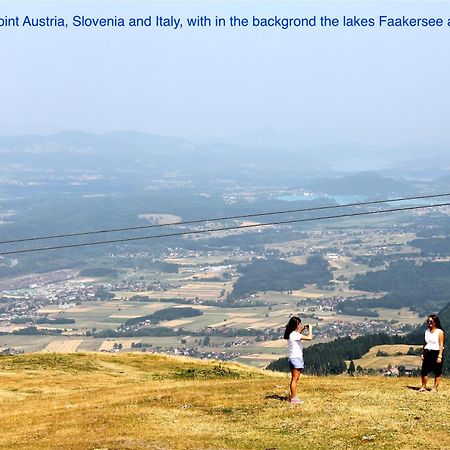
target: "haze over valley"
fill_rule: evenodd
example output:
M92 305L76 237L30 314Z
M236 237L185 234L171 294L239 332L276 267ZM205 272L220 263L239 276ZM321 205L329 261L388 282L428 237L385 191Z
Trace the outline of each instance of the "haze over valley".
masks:
M267 139L263 145L255 133L240 138L191 140L128 132L99 135L77 132L67 132L46 136L0 137L0 226L2 241L109 229L158 225L162 227L24 242L1 243L1 252L168 234L197 233L74 248L4 255L0 257L0 348L3 352L58 351L153 351L238 361L262 368L284 354L284 344L279 339L288 317L296 313L315 326L316 342L375 333L408 335L429 311L438 311L448 305L448 279L450 248L446 235L450 225L447 207L298 223L294 220L444 202L447 197L323 210L225 219L236 216L443 193L450 189L445 156L438 148L415 155L404 151L393 154L380 148L380 167L375 171L369 157L364 167L353 168L361 149L342 153L339 145L313 150L299 140L295 149L291 137L278 134L279 146ZM402 363L412 370L420 365L419 358L413 354ZM220 217L224 220L180 225L176 223ZM291 220L295 222L258 227L254 225ZM387 364L380 359L377 370L387 369Z

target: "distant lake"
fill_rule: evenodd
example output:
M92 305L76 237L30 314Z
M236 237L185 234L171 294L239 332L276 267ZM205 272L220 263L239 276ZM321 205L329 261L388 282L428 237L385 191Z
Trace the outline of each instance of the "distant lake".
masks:
M315 200L321 198L332 200L339 204L356 203L365 201L366 197L362 195L341 195L319 194L294 194L292 195L285 195L276 197L276 199L289 202L296 201L308 201Z

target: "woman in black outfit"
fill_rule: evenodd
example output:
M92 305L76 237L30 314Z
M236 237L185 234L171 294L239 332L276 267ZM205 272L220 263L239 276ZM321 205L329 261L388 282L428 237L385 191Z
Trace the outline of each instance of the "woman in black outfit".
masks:
M433 372L435 377L433 391L437 391L440 383L442 373L443 361L444 339L444 332L440 321L437 315L430 315L427 319L428 328L425 332L425 341L422 359L423 360L421 373L422 381L422 385L418 392L426 392L427 379L430 372Z

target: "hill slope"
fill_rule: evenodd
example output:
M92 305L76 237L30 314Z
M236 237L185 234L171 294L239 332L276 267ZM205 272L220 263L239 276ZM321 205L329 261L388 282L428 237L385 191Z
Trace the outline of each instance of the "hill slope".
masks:
M330 377L303 377L300 386L305 404L292 406L283 399L287 395L288 375L270 373L231 364L155 355L131 354L114 355L98 354L29 354L0 358L0 421L2 428L0 448L26 449L76 448L81 449L105 448L170 450L183 449L241 449L360 448L450 448L448 400L450 396L448 381L444 380L440 394L420 394L412 388L418 385L418 379L402 379Z

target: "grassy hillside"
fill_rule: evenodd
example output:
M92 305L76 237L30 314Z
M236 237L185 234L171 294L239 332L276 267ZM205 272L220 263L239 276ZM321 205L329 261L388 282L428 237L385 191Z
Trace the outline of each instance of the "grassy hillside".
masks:
M285 400L289 375L265 372L237 365L156 355L130 354L113 355L93 353L89 354L31 354L0 358L0 449L17 449L138 449L142 448L159 450L196 449L241 449L362 448L391 449L418 448L450 448L450 413L449 409L450 387L448 380L443 380L442 392L420 394L414 389L420 384L418 379L388 379L380 377L305 377L300 381L301 395L305 400L304 405L291 405Z

